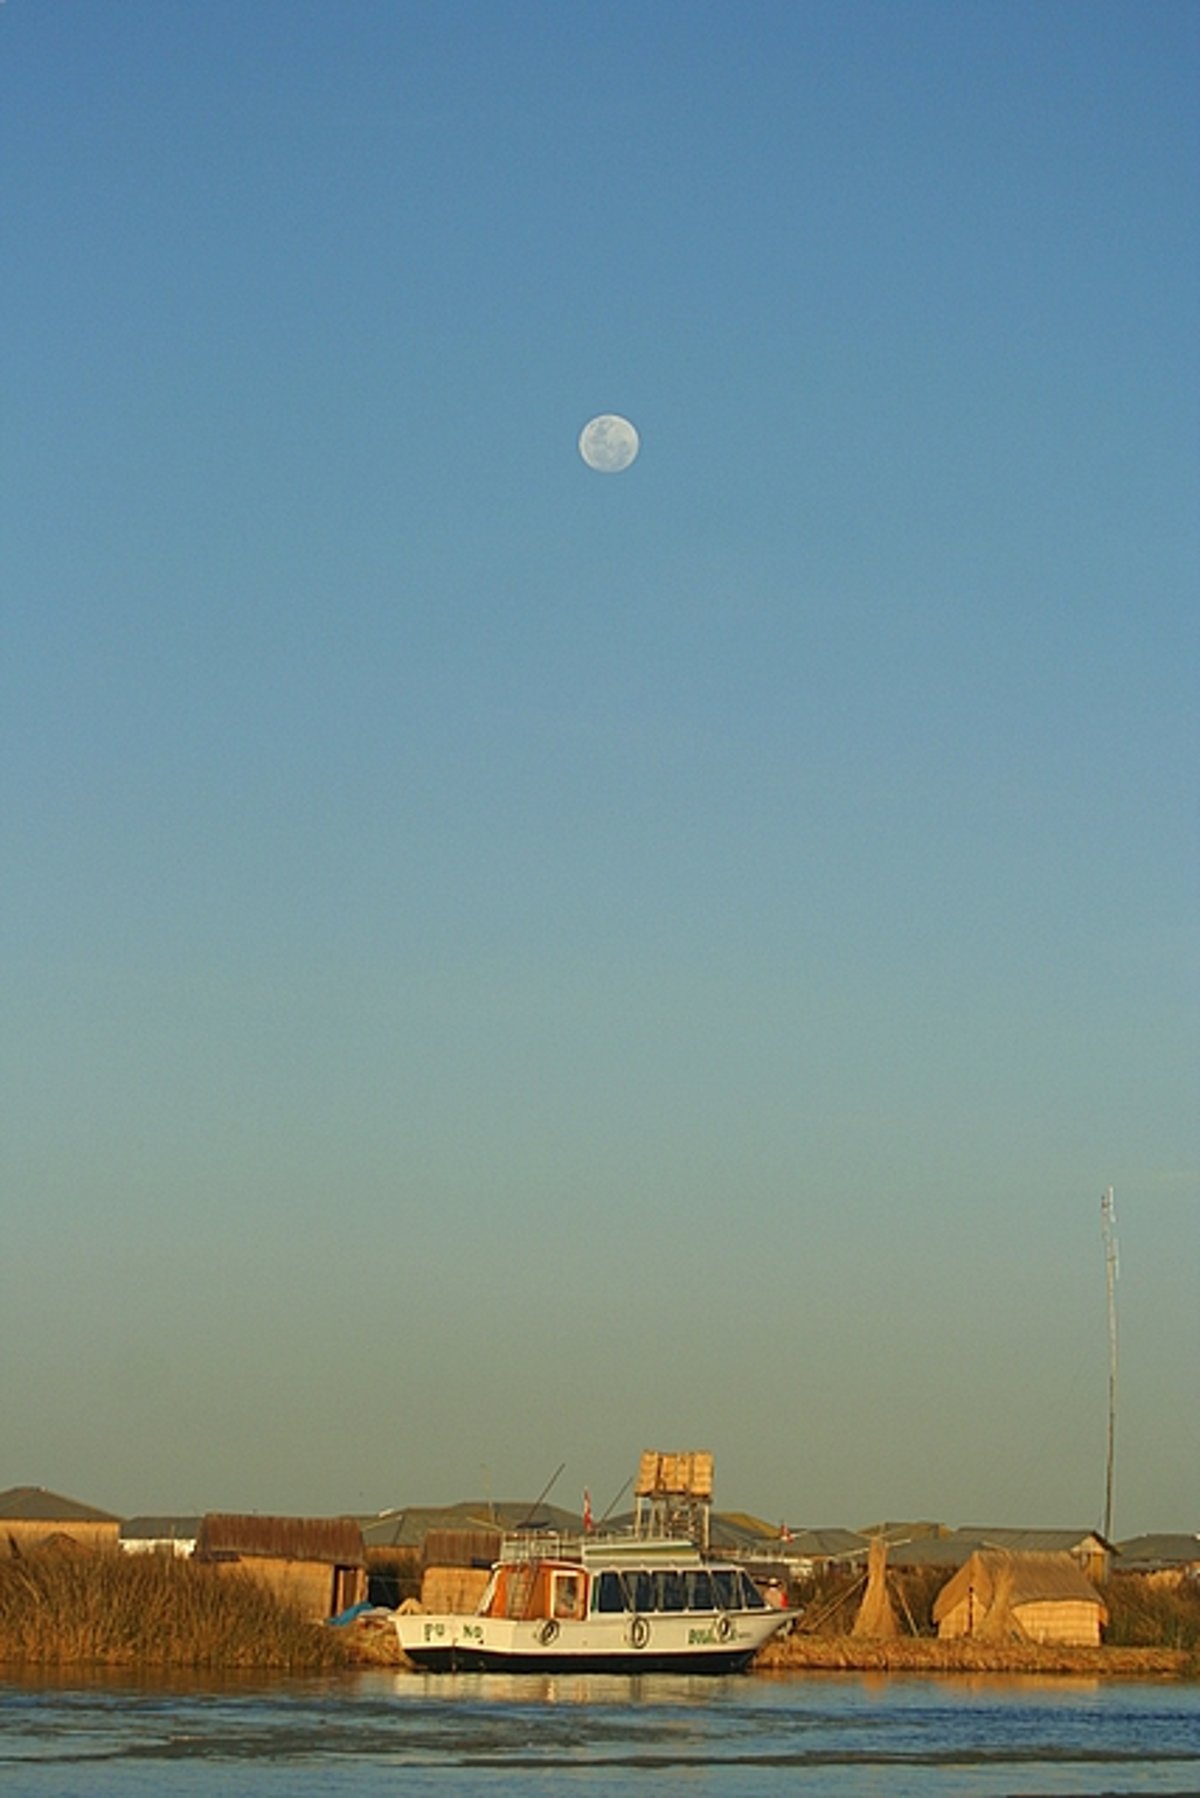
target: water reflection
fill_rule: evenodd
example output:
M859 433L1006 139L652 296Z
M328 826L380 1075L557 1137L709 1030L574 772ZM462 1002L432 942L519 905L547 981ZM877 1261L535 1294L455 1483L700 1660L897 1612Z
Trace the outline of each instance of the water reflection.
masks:
M563 1705L636 1705L642 1702L710 1705L734 1694L743 1682L736 1678L724 1679L692 1675L542 1674L453 1673L433 1674L399 1672L392 1676L394 1696L404 1700Z

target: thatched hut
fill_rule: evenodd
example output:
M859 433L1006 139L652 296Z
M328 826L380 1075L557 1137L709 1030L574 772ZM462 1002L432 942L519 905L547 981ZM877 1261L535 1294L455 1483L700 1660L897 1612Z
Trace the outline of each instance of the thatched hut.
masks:
M932 1611L940 1639L968 1636L989 1641L1019 1640L1075 1646L1098 1646L1107 1614L1103 1600L1069 1552L1023 1553L999 1549L984 1549L975 1551L939 1592Z
M252 1577L308 1620L323 1621L362 1600L366 1594L365 1555L361 1529L351 1518L308 1518L210 1513L202 1517L193 1558L222 1567L235 1568Z
M24 1554L48 1546L88 1550L116 1551L121 1519L104 1511L39 1487L21 1486L0 1493L0 1557Z

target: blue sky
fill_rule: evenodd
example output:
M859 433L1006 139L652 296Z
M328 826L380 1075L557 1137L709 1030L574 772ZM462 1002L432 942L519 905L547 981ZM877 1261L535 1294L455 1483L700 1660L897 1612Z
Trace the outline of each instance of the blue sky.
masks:
M332 1510L535 1493L562 1460L559 1502L616 1494L644 1447L713 1449L719 1501L808 1525L910 1515L1040 1525L1101 1521L1107 1381L1100 1193L1115 1185L1122 1260L1116 1531L1200 1527L1196 919L1198 14L1190 5L351 4L12 0L0 10L0 144L6 179L0 808L4 871L3 1484L40 1483L118 1510ZM643 448L626 474L594 475L575 452L581 424L602 410L628 414Z

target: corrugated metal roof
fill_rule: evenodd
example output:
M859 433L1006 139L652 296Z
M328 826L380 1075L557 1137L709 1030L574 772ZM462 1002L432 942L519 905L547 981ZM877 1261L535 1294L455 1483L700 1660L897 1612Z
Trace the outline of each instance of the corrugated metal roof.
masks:
M1002 1547L1025 1552L1068 1552L1093 1545L1111 1550L1112 1546L1094 1529L1033 1529L996 1526L962 1526L953 1532L955 1538L973 1541L980 1545Z
M866 1537L882 1537L890 1543L910 1543L944 1536L950 1533L946 1525L928 1520L887 1521L866 1526L858 1533Z
M119 1523L118 1517L94 1507L36 1486L19 1486L0 1493L0 1520L48 1522L96 1522Z
M1159 1568L1186 1567L1200 1562L1200 1535L1173 1533L1152 1533L1129 1539L1117 1545L1123 1570L1133 1570L1138 1567Z
M121 1541L151 1540L156 1541L195 1540L202 1520L199 1516L184 1517L174 1516L143 1516L127 1519L123 1522L118 1533Z
M838 1527L796 1529L790 1530L790 1539L781 1545L781 1552L791 1559L830 1560L864 1559L868 1552L868 1541L864 1534Z
M434 1507L416 1506L359 1519L365 1544L372 1549L390 1548L419 1550L430 1530L496 1529L509 1533L523 1527L542 1527L564 1534L581 1533L581 1516L546 1504L535 1507L527 1501L463 1501L456 1505Z
M358 1524L351 1518L311 1518L207 1513L201 1520L195 1558L266 1558L323 1562L345 1566L362 1566L365 1561L363 1538Z
M888 1566L900 1569L941 1568L949 1570L962 1566L981 1545L975 1538L950 1535L942 1537L928 1537L913 1541L890 1544L888 1550Z
M761 1542L778 1542L780 1538L780 1527L751 1513L722 1511L712 1513L710 1521L714 1526L717 1522L741 1531Z

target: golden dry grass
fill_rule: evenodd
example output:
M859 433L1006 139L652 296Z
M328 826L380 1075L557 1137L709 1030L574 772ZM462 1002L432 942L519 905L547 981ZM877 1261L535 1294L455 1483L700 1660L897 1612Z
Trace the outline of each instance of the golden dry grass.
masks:
M0 1664L71 1665L316 1670L346 1665L347 1649L337 1632L306 1622L248 1578L192 1562L153 1555L30 1554L0 1563Z

